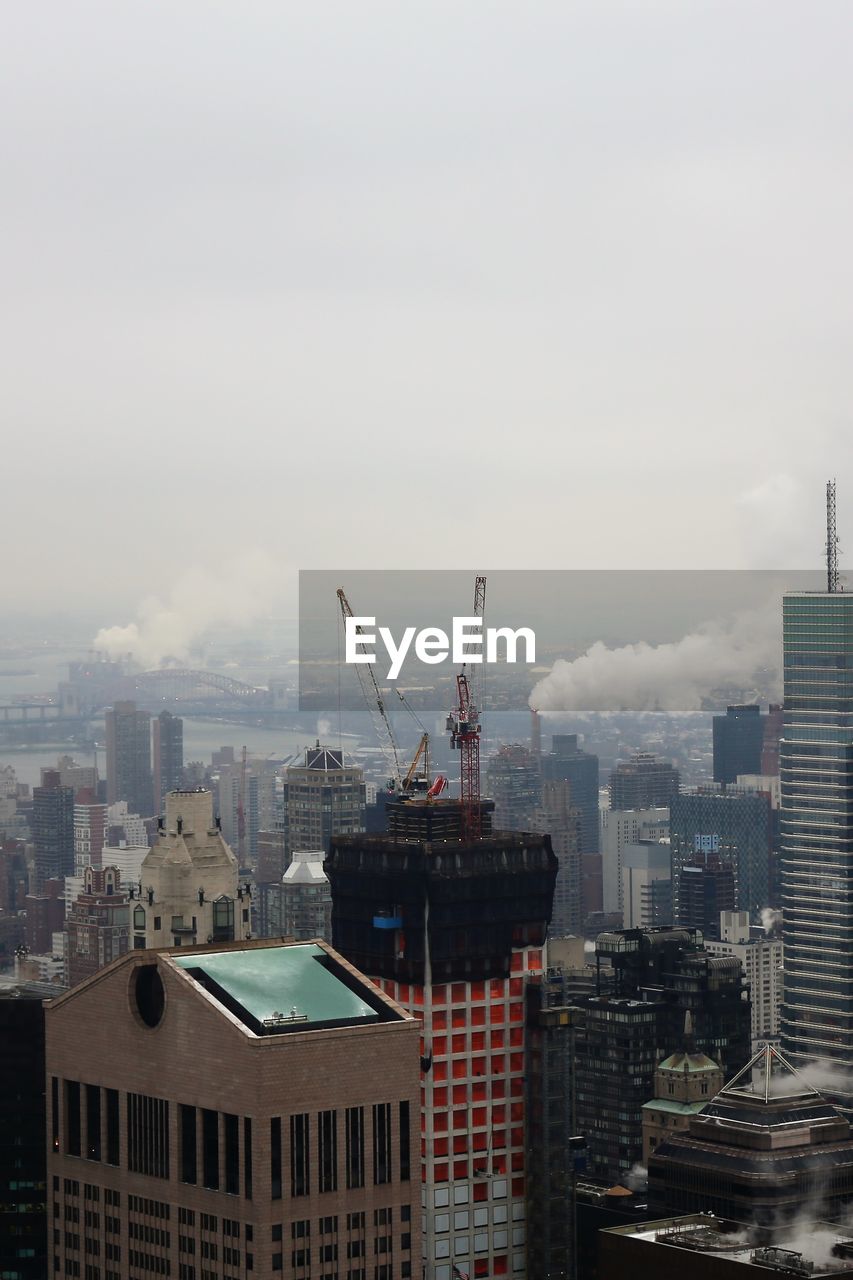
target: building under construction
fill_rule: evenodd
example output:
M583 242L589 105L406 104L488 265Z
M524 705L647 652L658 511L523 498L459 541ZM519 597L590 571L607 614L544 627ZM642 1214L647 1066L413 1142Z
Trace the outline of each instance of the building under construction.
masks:
M388 834L334 836L326 869L332 888L334 946L423 1021L422 1066L422 1173L425 1196L426 1280L453 1280L453 1265L471 1275L525 1275L525 988L530 975L542 973L544 944L551 914L557 863L548 835L490 831L490 803L479 803L479 838L467 836L463 801L414 799L390 804Z

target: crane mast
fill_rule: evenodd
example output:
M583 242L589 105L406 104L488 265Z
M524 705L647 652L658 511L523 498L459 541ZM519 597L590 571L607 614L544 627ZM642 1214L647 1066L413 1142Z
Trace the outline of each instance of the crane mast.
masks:
M451 748L460 750L460 767L462 826L462 838L467 841L477 841L481 834L480 776L480 722L476 696L464 670L456 676L457 693L456 702L447 719L447 728L451 734ZM473 607L475 616L482 618L485 604L486 577L478 575L475 580L474 600Z
M398 791L403 791L403 778L399 758L399 752L396 741L380 690L371 665L358 663L355 667L364 698L371 715L378 740L390 772L389 782ZM343 588L338 588L337 595L344 621L355 616ZM362 634L362 627L356 627L356 634Z
M838 540L836 524L836 481L828 481L826 487L827 533L826 546L827 578L827 592L832 593L839 591L838 548Z

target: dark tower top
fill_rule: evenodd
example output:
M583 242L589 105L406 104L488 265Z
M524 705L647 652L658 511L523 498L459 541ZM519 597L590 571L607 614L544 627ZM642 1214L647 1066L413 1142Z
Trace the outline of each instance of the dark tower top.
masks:
M558 864L547 835L524 833L494 833L473 842L435 837L436 829L452 827L454 801L444 805L400 804L405 814L396 815L399 834L334 836L325 869L332 888L332 926L334 946L367 975L420 985L510 976L512 947L544 944L551 913Z

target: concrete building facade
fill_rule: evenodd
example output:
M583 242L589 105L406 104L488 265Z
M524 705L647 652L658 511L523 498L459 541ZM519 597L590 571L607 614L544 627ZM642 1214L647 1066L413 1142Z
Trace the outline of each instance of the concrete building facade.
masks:
M52 1241L53 1273L85 1277L87 1267L98 1269L103 1280L147 1280L155 1274L180 1280L220 1280L281 1275L292 1280L331 1275L397 1280L420 1274L420 1230L417 1172L418 1028L415 1021L326 946L259 942L186 951L132 952L55 1002L46 1010L49 1220L58 1225Z
M250 894L240 883L237 859L221 835L213 814L213 797L209 791L200 790L171 792L165 798L165 815L157 841L141 864L140 894L131 901L131 925L134 948L138 949L244 939L251 935Z

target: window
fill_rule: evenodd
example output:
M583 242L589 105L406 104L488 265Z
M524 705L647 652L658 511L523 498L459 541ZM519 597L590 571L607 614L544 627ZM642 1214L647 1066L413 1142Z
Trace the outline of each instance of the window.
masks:
M391 1108L390 1103L373 1105L373 1148L374 1184L383 1184L391 1181Z
M399 1105L399 1121L400 1131L399 1135L400 1153L400 1181L409 1181L411 1176L410 1167L411 1163L410 1150L410 1105L408 1101L402 1101Z
M105 1090L106 1100L106 1162L111 1165L118 1166L120 1161L119 1132L119 1095L117 1090L108 1088Z
M65 1088L65 1145L67 1154L73 1156L81 1156L81 1110L80 1083L66 1080L64 1084Z
M202 1146L203 1184L206 1189L219 1190L220 1175L219 1170L219 1151L218 1112L202 1108Z
M290 1117L291 1163L291 1191L293 1196L307 1195L310 1191L310 1116L306 1113L302 1113Z
M239 1191L239 1123L238 1116L226 1113L223 1118L224 1122L225 1188L226 1193L237 1195Z
M318 1112L319 1158L319 1192L329 1192L336 1191L338 1186L337 1169L337 1113L334 1109Z
M179 1110L180 1156L180 1178L182 1182L195 1185L197 1181L197 1117L196 1108L192 1106L180 1105Z
M280 1199L282 1195L282 1160L281 1137L281 1119L277 1117L270 1120L271 1179L271 1199Z
M253 1188L252 1175L252 1122L250 1118L244 1118L243 1127L243 1152L244 1174L244 1197L251 1201ZM279 1162L279 1181L280 1179L280 1160Z
M364 1187L364 1110L361 1106L346 1109L346 1153L347 1189Z
M54 1151L59 1151L59 1082L57 1077L51 1077L51 1112L52 1134L52 1146Z
M101 1156L101 1092L98 1084L86 1084L86 1160L100 1160Z
M130 1171L163 1178L169 1178L169 1103L165 1100L138 1094L127 1094L128 1167Z

